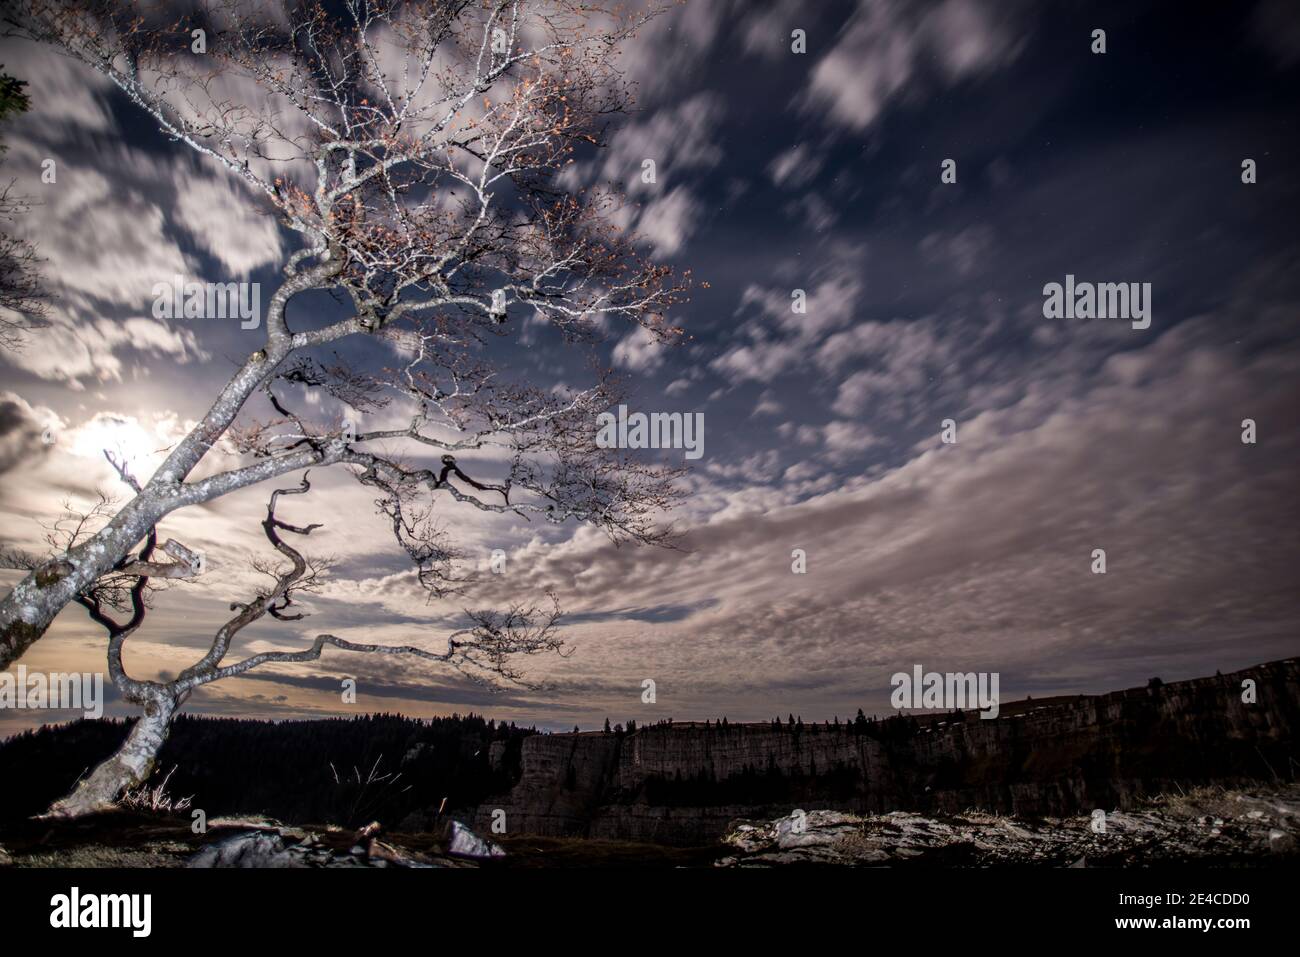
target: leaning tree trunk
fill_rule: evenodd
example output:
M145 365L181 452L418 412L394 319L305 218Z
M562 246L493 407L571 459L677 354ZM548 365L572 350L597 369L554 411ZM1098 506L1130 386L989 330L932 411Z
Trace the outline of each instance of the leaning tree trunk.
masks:
M99 578L111 571L170 509L166 498L147 488L145 492L138 494L101 530L57 559L29 573L0 602L0 670L6 668L42 636L59 612Z
M54 803L44 816L70 818L111 810L124 791L142 785L152 773L158 756L169 735L174 718L179 706L175 696L156 694L147 700L142 714L116 753L96 767L89 775L81 780L71 794Z
M99 578L111 571L162 518L180 506L195 503L182 494L182 483L212 445L221 437L256 387L277 368L291 350L286 342L254 353L233 376L204 417L169 455L153 478L101 530L50 563L27 574L0 602L0 671L19 659L44 633L61 610Z

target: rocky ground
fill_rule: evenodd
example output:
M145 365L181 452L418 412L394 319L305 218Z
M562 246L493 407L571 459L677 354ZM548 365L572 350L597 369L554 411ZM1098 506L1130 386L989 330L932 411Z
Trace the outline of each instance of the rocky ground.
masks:
M1300 863L1297 841L1300 830L1300 784L1245 791L1201 788L1184 795L1167 796L1127 811L1108 811L1104 815L1026 820L978 812L940 818L900 811L879 815L858 816L832 811L812 811L765 822L736 822L723 840L731 851L715 863L724 867L763 867L805 864L864 866L936 865L953 866L1039 865L1065 867L1124 867L1197 861L1228 866L1265 866Z
M454 819L429 832L382 834L377 824L358 831L334 827L296 827L261 818L216 818L202 834L195 834L187 817L127 811L73 822L29 820L0 832L0 867L143 867L410 868L498 866L513 867L763 867L801 865L876 866L958 866L1035 865L1065 867L1125 867L1190 862L1256 867L1300 864L1300 783L1245 791L1205 788L1097 817L1019 819L974 811L951 817L931 817L904 811L864 816L821 810L795 813L773 821L739 821L732 826L719 848L680 849L620 842L518 837L488 841Z
M210 821L205 833L195 834L188 819L166 815L122 812L75 821L29 821L7 830L0 851L0 866L29 867L90 867L395 868L464 867L503 856L502 847L480 838L459 822L451 821L437 833L380 838L378 824L357 831L333 827L296 827L261 818L217 818Z
M203 834L194 834L189 817L131 810L74 821L28 820L0 829L0 867L149 868L459 868L487 866L513 868L613 867L662 868L708 866L720 854L717 848L683 849L627 842L530 837L502 837L499 843L484 838L457 820L445 820L419 832L382 832L376 824L357 830L326 826L292 826L262 817L213 818Z

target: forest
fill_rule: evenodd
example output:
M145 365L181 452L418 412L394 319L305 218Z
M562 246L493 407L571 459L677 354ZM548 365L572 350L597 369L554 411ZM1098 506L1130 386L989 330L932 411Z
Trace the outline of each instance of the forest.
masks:
M375 820L392 827L412 812L438 808L446 798L446 811L476 804L489 795L506 790L517 775L521 740L535 731L469 714L420 720L380 713L347 718L275 722L180 715L163 751L151 787L170 774L165 791L172 800L190 799L189 808L203 810L208 817L238 814L267 815L287 823L321 823L357 828ZM4 789L0 797L0 824L41 813L60 794L119 745L131 722L111 720L81 721L26 731L0 744L0 780L27 780L30 787ZM496 771L488 763L491 743L504 742L504 753Z

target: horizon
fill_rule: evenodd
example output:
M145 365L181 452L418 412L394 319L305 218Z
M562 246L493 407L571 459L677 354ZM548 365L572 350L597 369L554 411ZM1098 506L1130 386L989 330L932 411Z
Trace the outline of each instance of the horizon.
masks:
M465 711L431 715L406 714L400 711L358 710L351 713L306 716L256 717L234 714L213 714L191 711L178 716L191 719L242 721L273 724L321 721L343 721L371 716L383 716L418 722L477 718L501 726L509 726L542 734L574 734L574 728L499 719L487 712ZM810 718L805 724L851 726L860 710L868 721L886 720L891 717L909 717L936 722L964 710L968 721L973 709L930 709L913 707L873 713L859 707L849 714ZM1032 702L1040 707L1060 706L1072 701L1118 695L1147 690L1151 685L1145 684L1097 692L1062 693L1038 698L1031 696L999 702L1002 713L1017 716L1023 706ZM768 718L732 719L726 714L703 718L681 718L668 716L644 723L637 721L636 732L651 727L691 727L712 724L717 727L724 718L729 726L770 726L775 718L784 727L788 721L775 715ZM1170 681L1160 680L1160 686L1194 683L1215 678L1229 678L1264 668L1300 660L1300 655L1258 663L1227 673L1221 671ZM57 730L82 720L81 715L25 727L11 733L0 733L0 745L28 731ZM612 734L615 725L627 732L627 723L607 715L604 720L610 721L612 731L606 732L603 727L577 729L580 734ZM102 718L87 718L83 720L116 722L134 720L134 715L115 716L106 715ZM803 721L803 715L797 714L796 721Z

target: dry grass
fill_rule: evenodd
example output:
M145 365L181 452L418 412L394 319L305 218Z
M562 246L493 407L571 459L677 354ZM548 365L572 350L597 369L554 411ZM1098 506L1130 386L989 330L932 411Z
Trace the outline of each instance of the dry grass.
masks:
M119 801L119 806L125 809L158 813L173 813L187 810L192 806L193 796L174 798L168 793L167 786L176 769L175 765L166 775L161 782L152 788L142 784L138 789L125 791Z

